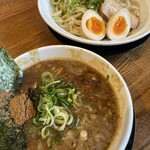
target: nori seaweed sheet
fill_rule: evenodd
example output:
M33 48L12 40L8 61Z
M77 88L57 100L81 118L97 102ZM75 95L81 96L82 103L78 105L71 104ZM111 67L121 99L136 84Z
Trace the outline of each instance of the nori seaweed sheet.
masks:
M22 70L19 67L15 62L13 59L4 48L0 48L0 94L2 94L4 92L10 92L11 94L8 98L4 98L0 97L0 150L22 150L26 149L26 136L23 130L23 126L20 126L16 124L11 116L10 108L10 102L13 97L20 91L20 87L22 84L24 79Z
M11 113L9 107L10 109L10 102L14 97L16 94L17 93L12 93L12 95L10 97L2 99L0 97L0 150L24 150L26 149L26 145L27 141L26 136L23 129L23 125L21 126L20 126L16 124L15 123L12 117L11 118Z
M19 67L15 62L13 59L3 47L1 47L0 50L0 91L11 92L17 91L19 89L23 82L23 73L21 69Z
M19 126L17 127L9 127L4 124L6 123L0 123L0 150L25 150L26 148L26 136L23 131L23 128Z

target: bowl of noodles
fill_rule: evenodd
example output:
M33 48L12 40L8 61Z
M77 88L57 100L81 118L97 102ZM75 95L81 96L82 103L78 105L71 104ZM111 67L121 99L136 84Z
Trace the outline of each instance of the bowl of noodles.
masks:
M22 94L36 92L40 88L40 95L31 94L30 100L34 99L33 104L39 100L38 107L36 104L36 108L37 115L26 122L23 128L27 137L27 149L54 150L100 150L124 150L128 143L131 134L133 122L133 107L131 95L125 82L117 70L106 60L100 56L88 50L79 47L63 45L53 45L39 48L28 52L16 58L15 60L22 70L25 76L23 85L21 89L22 93L18 95L22 98ZM14 98L11 104L12 115L18 125L18 122L23 120L17 120L22 117L17 117L20 111L14 111L17 113L14 113L13 108L19 108L15 105L12 105L14 101ZM31 106L26 108L30 110Z
M142 0L144 1L136 0L95 0L97 1L91 0L38 0L38 8L41 15L43 19L50 28L59 34L71 40L81 43L90 45L101 46L112 46L125 44L133 42L138 40L144 37L150 33L150 5L149 0ZM117 33L115 33L113 29L117 27ZM103 33L98 31L103 29ZM103 23L103 27L99 25ZM111 36L113 35L117 34L117 36ZM126 30L128 27L128 33ZM123 33L118 33L121 31ZM122 10L126 9L126 11ZM129 16L128 18L125 16Z
M2 65L0 72L4 76L0 76L0 102L0 149L3 150L82 150L124 150L129 149L129 144L133 146L133 140L130 138L133 132L134 114L134 110L131 95L127 86L124 80L118 71L104 58L86 49L79 47L64 45L52 45L54 46L49 46L38 48L23 54L13 60L6 50L4 48L0 48L0 62Z

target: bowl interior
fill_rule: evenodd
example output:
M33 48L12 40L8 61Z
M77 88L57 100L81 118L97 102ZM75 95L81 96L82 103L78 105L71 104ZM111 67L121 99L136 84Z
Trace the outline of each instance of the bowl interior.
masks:
M129 34L127 38L121 39L116 41L115 39L114 41L105 39L101 41L96 41L83 38L76 36L70 33L69 33L57 25L51 16L51 13L53 10L52 6L49 0L38 0L38 5L39 11L42 17L47 24L55 31L65 37L78 42L86 44L95 45L105 45L103 46L119 45L129 43L137 40L142 38L150 33L150 5L149 0L133 0L139 3L140 9L140 22L137 28L138 29L135 29Z
M119 124L116 135L115 136L109 148L110 149L116 149L120 150L125 149L125 148L127 144L131 133L133 121L133 109L132 100L128 89L126 84L121 76L115 68L107 61L103 58L96 54L87 50L76 47L70 46L64 46L58 45L60 46L51 46L39 48L32 51L30 51L20 56L15 59L16 63L22 68L20 69L24 69L40 61L52 58L73 58L84 62L88 64L99 72L105 77L109 74L109 82L113 89L116 95L118 100L119 110L120 119L119 120Z

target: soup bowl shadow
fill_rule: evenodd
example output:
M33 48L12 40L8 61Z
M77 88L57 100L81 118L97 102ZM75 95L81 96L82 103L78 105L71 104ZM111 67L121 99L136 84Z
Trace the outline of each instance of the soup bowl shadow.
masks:
M120 54L131 51L132 50L134 50L143 44L150 36L150 34L149 34L146 36L136 41L126 44L119 45L113 46L107 46L99 45L101 46L93 45L89 45L82 43L77 42L67 38L59 34L49 27L48 27L51 33L60 41L64 44L67 45L69 44L70 45L84 48L101 55L102 56L111 55Z

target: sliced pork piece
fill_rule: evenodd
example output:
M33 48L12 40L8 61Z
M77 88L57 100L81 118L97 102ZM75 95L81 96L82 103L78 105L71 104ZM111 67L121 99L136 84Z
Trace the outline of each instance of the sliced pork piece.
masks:
M131 28L137 28L138 24L139 24L140 18L134 14L130 12L131 20Z
M100 14L104 15L105 16L106 16L109 20L111 16L115 13L123 8L121 5L114 0L104 0L103 4L102 5L100 10ZM131 12L130 11L131 21L131 28L137 28L138 24L140 20L138 16L137 16Z

